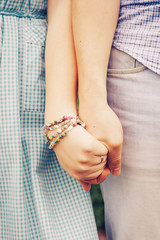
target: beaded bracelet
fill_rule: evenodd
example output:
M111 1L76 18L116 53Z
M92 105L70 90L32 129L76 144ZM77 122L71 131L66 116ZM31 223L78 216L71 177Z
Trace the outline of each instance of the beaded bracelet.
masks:
M73 129L77 124L83 126L81 127L85 128L85 123L81 120L80 120L78 116L72 115L68 116L63 116L59 119L47 124L42 127L42 131L43 131L45 137L47 138L48 142L50 142L49 149L52 149L65 135L66 137L66 133ZM56 130L54 129L58 129L57 132L53 133L49 138L48 136L48 132L51 131ZM57 138L54 141L54 139L56 136Z
M75 127L77 124L76 120L75 118L73 122L71 119L71 122L70 121L68 122L64 122L63 125L61 124L55 133L54 132L51 136L47 137L48 141L53 140L53 138L57 137L57 136L63 132L64 130L68 129L68 128L71 124L72 121L72 123ZM57 124L56 126L58 126Z
M49 149L52 149L54 146L55 148L55 146L62 138L66 136L67 132L68 132L73 129L74 125L73 127L73 124L69 126L68 129L63 132L62 133L56 140L52 141L51 142L49 146Z
M57 120L54 120L53 122L46 124L42 127L42 132L43 130L44 135L47 135L48 131L51 130L58 128L59 128L58 124L59 125L64 122L68 120L75 119L77 119L77 116L76 115L72 115L66 116L65 115L61 117Z

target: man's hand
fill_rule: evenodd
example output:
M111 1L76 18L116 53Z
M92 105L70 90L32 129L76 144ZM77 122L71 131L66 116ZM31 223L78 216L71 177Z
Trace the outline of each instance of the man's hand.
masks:
M108 106L107 102L105 103L99 103L99 101L98 100L96 104L96 101L92 100L90 103L81 101L80 103L79 110L79 114L81 119L85 122L87 127L87 131L97 138L100 141L106 146L109 152L108 155L108 166L110 170L113 175L119 175L121 171L121 156L123 137L123 132L121 124L118 118L111 108Z

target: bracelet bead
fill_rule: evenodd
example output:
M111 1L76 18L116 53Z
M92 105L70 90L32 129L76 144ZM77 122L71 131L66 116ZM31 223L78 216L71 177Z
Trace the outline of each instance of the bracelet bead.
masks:
M61 119L55 120L53 122L45 124L42 128L42 130L49 143L50 143L49 148L50 149L54 148L57 143L61 141L62 138L66 136L67 132L68 132L74 128L77 124L83 126L81 127L85 128L85 123L79 119L79 117L74 115L66 116L65 115L60 118ZM48 136L48 133L51 131L55 130L56 128L57 130L58 131L54 133L50 136ZM57 138L54 141L54 139L56 136Z

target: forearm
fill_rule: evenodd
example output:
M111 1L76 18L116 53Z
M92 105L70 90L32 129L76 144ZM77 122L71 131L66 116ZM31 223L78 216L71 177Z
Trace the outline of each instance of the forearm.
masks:
M79 97L80 101L83 99L91 101L92 98L97 98L97 101L102 99L106 101L106 80L107 68L111 47L114 34L117 22L119 12L119 8L120 0L72 0L72 13L73 29L77 60L79 79Z
M80 103L79 106L79 115L86 124L86 130L106 145L108 150L107 159L107 164L113 175L119 175L121 167L121 154L123 138L123 133L121 124L118 118L107 103L106 82L107 68L112 42L117 22L119 10L119 0L72 0L73 30L76 50L78 70L79 98Z
M71 2L68 0L48 0L48 30L46 42L46 53L45 57L46 65L46 94L45 117L45 121L49 122L58 117L64 114L76 114L76 99L77 77L77 72L75 56L71 25Z

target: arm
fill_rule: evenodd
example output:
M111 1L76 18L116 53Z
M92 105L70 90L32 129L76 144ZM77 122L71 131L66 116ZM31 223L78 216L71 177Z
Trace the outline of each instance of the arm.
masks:
M87 123L87 130L99 140L105 143L109 151L108 162L109 167L114 175L120 175L121 160L122 134L122 128L119 120L113 111L111 110L106 101L107 97L106 88L106 82L107 68L112 42L117 22L120 2L119 0L72 0L72 12L73 30L77 61L78 69L79 99L80 103L79 108L79 115Z
M76 108L76 99L77 77L77 70L75 58L75 54L72 35L71 24L70 1L66 0L48 0L48 30L46 42L46 59L45 57L46 65L46 95L45 118L45 122L50 122L62 115L75 114L77 113Z
M61 115L76 114L76 99L77 77L77 72L75 55L71 24L71 0L48 0L48 30L46 44L46 95L45 118L46 123L50 122L60 117ZM100 155L107 155L107 149L84 129L82 127L76 126L62 141L55 146L55 151L58 159L62 167L73 177L81 181L82 180L95 178L101 174L105 166L105 162L99 164L100 160ZM87 191L90 187L90 184L81 183Z

